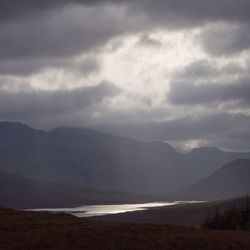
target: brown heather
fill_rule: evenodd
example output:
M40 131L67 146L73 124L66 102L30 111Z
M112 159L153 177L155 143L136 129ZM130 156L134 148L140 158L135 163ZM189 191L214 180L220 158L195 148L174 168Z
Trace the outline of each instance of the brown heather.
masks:
M91 221L86 219L81 219L65 214L52 214L45 212L26 212L2 208L0 211L0 249L61 249L151 249L220 249L250 249L250 233L241 231L221 231L206 229L200 229L192 227L178 226L163 224L143 224L121 223Z

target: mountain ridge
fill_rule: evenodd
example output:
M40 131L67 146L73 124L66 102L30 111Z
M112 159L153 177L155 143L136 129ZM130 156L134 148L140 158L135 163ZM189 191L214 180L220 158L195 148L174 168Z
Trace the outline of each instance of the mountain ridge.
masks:
M103 190L121 190L129 192L150 193L172 193L181 188L192 184L215 171L222 165L229 162L233 159L240 157L250 158L250 153L232 153L224 152L219 149L212 149L221 157L211 157L211 148L204 148L200 149L204 153L196 155L199 149L195 149L192 153L186 154L181 154L168 144L164 142L156 141L148 142L142 141L132 138L107 134L90 129L83 128L63 127L59 127L48 131L35 129L21 123L3 122L0 125L0 170L14 174L22 175L34 179L67 185L72 185L82 187L96 188Z
M56 182L69 185L74 185L108 190L113 189L118 189L126 191L147 192L154 193L164 189L165 194L175 184L171 177L166 176L169 181L165 182L165 178L163 178L162 171L166 173L166 166L173 171L171 171L181 183L184 179L179 173L183 173L183 169L179 155L172 147L166 144L157 142L152 143L139 141L132 138L121 137L105 134L91 130L75 128L60 128L48 131L35 130L26 126L16 124L4 123L4 127L0 125L0 170L44 181ZM156 184L159 177L162 180ZM159 185L154 190L154 184ZM149 185L151 179L154 183ZM140 178L141 183L137 184Z
M195 197L202 197L206 199L231 198L230 197L242 195L246 195L250 194L250 159L237 159L223 166L212 174L186 189L182 191L187 194L192 195Z

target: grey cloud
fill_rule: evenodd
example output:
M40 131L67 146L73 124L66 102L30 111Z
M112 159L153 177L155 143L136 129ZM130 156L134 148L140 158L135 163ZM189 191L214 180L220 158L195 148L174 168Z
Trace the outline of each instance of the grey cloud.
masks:
M250 40L249 36L250 8L250 0L222 0L218 1L192 0L188 1L184 0L75 0L2 0L0 11L0 74L15 75L26 75L49 67L62 68L88 73L99 68L98 63L95 59L86 62L78 66L70 63L80 54L92 52L97 54L99 48L116 36L134 32L147 33L156 28L165 28L174 30L198 27L207 27L198 40L210 55L231 55L249 49ZM0 90L0 117L4 120L19 120L32 124L68 125L87 124L91 123L91 116L99 104L104 112L108 108L101 104L105 97L110 97L116 94L118 90L112 84L102 84L95 87L67 91L45 92L24 92L16 93ZM218 145L233 145L236 140L249 149L249 117L245 115L213 114L207 114L205 110L204 116L200 116L194 112L194 117L189 116L170 121L163 122L130 124L124 127L120 126L117 131L128 135L147 139L174 140L178 141L198 139L209 141ZM195 86L191 80L216 76L221 73L236 75L243 73L241 67L232 64L220 70L204 61L199 61L187 67L175 77L187 81L180 81L172 84L167 99L174 104L196 105L217 102L238 101L249 106L250 102L249 79L245 78L230 84L207 84ZM127 110L127 116L131 120L142 121L138 111ZM107 122L116 123L113 110L109 110L109 118ZM126 116L119 110L119 115L126 123ZM225 26L211 26L211 23L221 23ZM145 99L145 104L151 107L151 103ZM154 120L149 111L148 120ZM149 42L148 37L144 37L144 41ZM112 126L111 134L116 131Z
M167 96L167 100L174 104L179 105L191 105L204 104L212 102L240 101L250 106L250 78L244 78L234 83L228 84L215 84L209 83L205 84L197 85L191 82L174 82L171 84L171 88Z
M223 24L217 25L204 30L199 36L198 40L206 52L214 56L228 56L239 53L246 50L250 50L250 25L238 25Z
M137 13L144 15L153 22L166 26L170 28L188 28L196 26L201 26L208 23L213 22L223 21L230 22L249 22L250 18L248 10L250 7L250 2L247 0L241 0L236 2L233 0L223 0L215 2L214 1L198 0L184 1L186 0L160 0L156 2L149 0L140 0L138 1L133 1L130 6L130 12L139 14Z
M224 76L237 76L242 78L242 77L247 75L248 73L248 69L247 67L243 67L239 64L232 62L219 67L218 63L214 62L212 63L207 60L202 59L204 60L201 60L195 61L183 67L179 68L172 74L172 78L176 81L177 80L187 81L192 80L194 81L199 80L205 80L211 78L214 80L219 77Z
M212 65L206 60L199 60L201 61L196 61L190 64L183 68L178 70L174 75L175 78L193 79L202 78L213 77L217 76L219 72L218 68Z
M49 119L55 122L58 118L58 122L63 117L65 123L72 116L80 115L85 112L83 111L92 105L95 105L101 102L104 98L113 96L119 93L119 89L110 83L104 82L96 86L80 88L66 91L59 91L17 92L0 91L0 114L1 120L25 120L31 122L38 122L42 120L47 120Z
M139 39L138 44L140 45L152 47L160 47L162 46L161 41L158 40L151 37L150 36L149 34L142 34Z
M0 15L0 20L5 21L3 20L8 20L17 18L21 16L33 15L37 16L40 13L45 14L42 12L48 11L52 9L58 9L62 8L66 5L69 5L75 3L80 3L88 5L93 5L101 2L105 2L105 0L104 1L96 0L45 0L41 1L37 0L26 0L22 1L14 0L2 0L1 2Z
M240 0L236 2L233 0L224 0L214 3L204 0L200 1L196 0L189 1L179 0L161 0L157 1L145 0L130 1L126 0L114 1L101 0L91 1L82 0L62 1L57 0L45 1L12 1L3 1L0 16L2 11L9 17L29 12L33 13L29 18L19 19L11 19L7 22L3 22L0 27L1 31L0 47L0 58L9 58L37 56L49 56L53 57L74 55L80 52L95 48L107 42L110 38L123 33L135 31L138 29L150 29L154 27L164 26L170 28L189 28L195 26L200 26L205 23L223 20L228 21L249 21L249 16L250 2L247 0ZM55 8L62 5L67 6L44 16L35 15L33 11L48 10ZM82 4L85 8L80 6L76 7L75 3ZM99 3L107 3L110 5L104 5Z
M226 65L221 69L221 72L226 74L229 75L242 75L246 74L248 70L246 69L248 68L243 68L243 67L236 63L230 63Z
M162 140L166 141L179 142L179 143L196 140L203 141L206 145L217 146L233 150L239 150L237 149L250 150L250 141L249 132L250 116L240 114L216 113L214 114L206 114L199 116L187 116L169 121L145 123L127 124L116 126L113 125L97 127L100 130L106 131L120 135L127 136L132 136L136 138L147 140Z
M233 20L231 21L249 20L249 12L250 4L248 0L239 0L236 2L233 0L223 0L216 2L212 2L204 0L192 0L188 1L182 0L158 0L157 2L149 0L72 0L46 0L42 1L36 0L26 0L21 2L17 0L3 0L1 3L1 9L0 16L3 18L9 18L21 15L27 15L27 14L55 8L73 3L77 3L87 5L93 5L105 3L122 4L130 5L132 10L146 13L148 15L168 18L169 16L175 19L190 20L191 23L196 22L201 22L205 20Z
M68 68L66 69L84 73L90 73L97 70L100 66L98 61L96 48L97 49L112 37L123 32L123 25L122 16L116 9L109 7L84 8L80 6L70 6L55 13L54 12L45 16L41 16L31 17L24 19L11 20L6 23L0 23L0 28L1 32L0 39L0 74L27 75L48 68ZM87 58L88 54L93 54L92 58L88 58L83 62L77 59L83 52Z
M74 56L84 51L88 51L95 48L104 43L111 37L120 33L122 28L122 23L120 19L119 14L114 12L115 10L111 8L83 8L74 6L63 10L55 15L50 16L46 18L37 18L34 20L27 19L22 21L16 21L0 24L1 35L0 38L0 60L23 58L41 57L48 58L61 58Z
M87 75L91 73L96 72L100 69L100 63L97 58L89 57L78 61L71 59L49 59L39 58L12 60L6 60L0 61L0 75L7 75L24 76L39 72L48 68L53 69L60 69L68 71L72 73L75 73L83 75Z

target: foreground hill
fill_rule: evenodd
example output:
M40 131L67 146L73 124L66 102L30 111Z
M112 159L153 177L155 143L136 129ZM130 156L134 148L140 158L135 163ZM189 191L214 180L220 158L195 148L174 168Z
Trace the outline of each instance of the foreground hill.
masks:
M169 196L149 195L137 194L121 192L115 192L101 191L92 189L82 188L38 181L16 175L4 173L0 171L0 206L22 209L29 208L47 208L70 207L91 204L109 204L132 203L139 203L150 202L158 200L163 200L168 201L178 199L178 197Z
M212 214L218 209L221 211L223 211L234 206L240 207L244 206L246 201L246 197L242 197L225 200L220 200L202 203L186 204L182 204L171 206L159 207L141 211L130 212L119 214L107 215L90 218L94 220L109 221L118 222L141 223L158 223L162 224L167 223L190 226L200 226L204 220L205 216L210 213Z
M43 212L23 212L1 208L0 211L0 219L1 223L0 230L0 249L95 249L188 249L245 249L249 249L250 241L250 234L246 232L220 231L179 226L150 224L127 224L100 222L96 222L78 218L64 214L51 214Z
M250 194L250 159L244 159L239 160L235 160L216 171L211 175L206 178L202 179L201 181L182 192L194 196L192 197L207 199L216 199L226 197L233 197L242 195L246 194Z

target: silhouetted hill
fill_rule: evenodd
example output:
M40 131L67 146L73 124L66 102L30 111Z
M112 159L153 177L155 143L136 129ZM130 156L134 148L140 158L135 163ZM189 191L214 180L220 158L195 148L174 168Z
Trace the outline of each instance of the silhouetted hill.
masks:
M189 250L198 249L211 250L218 249L222 250L227 249L249 249L250 241L250 236L248 232L236 231L220 231L208 229L201 229L190 227L179 226L164 224L166 225L148 224L137 224L102 222L97 222L78 218L65 214L52 214L44 212L30 212L18 211L1 208L0 211L1 231L0 238L0 249L91 249L170 249L168 250L176 249Z
M250 194L250 159L240 159L235 160L216 171L211 175L203 179L196 184L192 186L187 189L183 190L183 193L191 195L194 197L198 197L204 199L213 199L238 196L246 194Z
M22 124L5 122L0 124L0 169L7 172L34 178L39 180L48 181L84 187L92 187L100 189L123 190L144 192L167 192L188 182L188 171L185 167L182 156L166 143L156 142L145 142L134 140L134 139L108 135L87 129L67 128L58 128L51 131L46 131L36 130Z
M191 150L192 151L187 154L186 155L186 163L192 173L195 173L195 181L197 181L211 174L222 166L236 159L249 159L250 157L250 153L225 152L217 148L213 147L202 147L200 148L195 148Z
M134 139L110 135L87 129L61 127L50 131L46 131L34 129L20 123L6 122L0 123L0 170L6 172L20 175L43 181L82 187L95 188L105 190L122 190L131 192L152 193L170 193L180 188L191 184L198 181L205 173L210 174L214 171L221 162L225 162L234 157L240 158L250 156L249 154L232 153L227 153L218 150L202 149L196 149L186 155L179 154L176 150L166 143L160 142L147 142L139 141Z
M157 200L168 201L178 199L178 197L170 196L148 195L130 193L120 192L113 192L101 191L93 189L81 188L37 181L16 175L4 173L0 171L0 206L12 208L24 209L27 208L47 208L70 207L92 204L102 204L139 203L157 201Z

